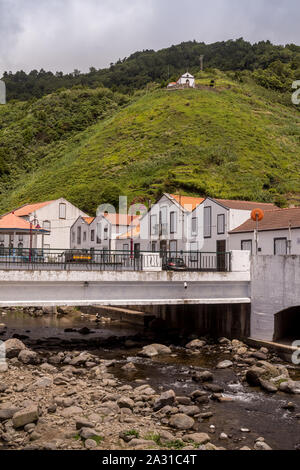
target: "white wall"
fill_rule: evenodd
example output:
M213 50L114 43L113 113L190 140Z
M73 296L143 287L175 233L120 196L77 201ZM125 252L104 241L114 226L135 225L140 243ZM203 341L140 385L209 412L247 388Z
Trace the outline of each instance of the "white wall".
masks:
M279 230L259 232L258 245L261 250L258 254L263 255L274 255L274 239L279 238L285 238L289 239L289 230ZM230 234L230 250L241 250L241 242L244 240L252 240L252 244L253 254L255 251L255 245L254 232L247 233L242 233ZM300 255L300 229L291 229L292 238L291 249L291 254L296 255Z
M43 241L44 245L50 245L50 249L66 249L70 248L70 229L79 216L86 216L88 215L66 200L61 198L35 211L35 214L42 228L44 221L50 221L51 225L51 231L50 235L46 235L43 237L39 236L37 247L41 249ZM66 219L59 219L59 207L60 203L66 203ZM34 216L31 213L31 218Z

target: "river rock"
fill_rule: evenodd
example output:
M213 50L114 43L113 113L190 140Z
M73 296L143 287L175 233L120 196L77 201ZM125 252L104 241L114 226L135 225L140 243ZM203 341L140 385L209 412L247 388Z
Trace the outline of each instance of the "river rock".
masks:
M207 371L199 372L198 370L194 375L193 373L192 379L197 382L212 382L214 378L213 374L211 372Z
M183 437L182 441L187 442L192 441L200 445L202 445L207 444L210 440L210 438L208 434L204 433L192 433L194 434L189 434Z
M119 408L126 408L133 409L134 405L134 401L128 397L124 397L126 396L122 397L117 401L117 406L118 404Z
M92 450L98 447L97 442L95 440L91 439L87 439L85 442L85 448L89 450Z
M199 413L199 409L197 406L193 405L190 406L180 405L178 408L179 413L182 413L187 415L188 416L194 416L198 414Z
M156 349L156 350L159 355L167 355L172 353L171 349L167 346L160 344L155 344L157 343L149 345Z
M83 427L82 429L81 427L79 434L81 437L81 438L85 440L93 438L93 437L97 436L97 431L96 433L95 429L88 427L87 428Z
M9 407L4 405L3 408L0 409L0 422L3 421L5 421L11 419L19 410L19 408L14 406Z
M224 369L229 368L233 366L233 363L229 360L225 360L217 364L216 368L219 369Z
M33 405L31 406L26 408L22 410L15 413L13 417L13 427L17 429L23 427L27 424L33 423L37 421L39 417L38 407L37 405Z
M61 415L66 418L69 418L79 414L81 414L83 413L83 409L80 407L76 406L72 406L68 408L65 408L62 412L61 410Z
M287 380L287 381L280 383L279 390L280 388L280 391L291 394L300 394L300 382L296 382L292 380Z
M57 372L57 368L54 366L48 363L43 363L40 367L41 370L48 373L53 373Z
M137 369L133 363L131 362L129 362L123 366L122 369L123 370L130 372L131 371L136 371Z
M39 363L39 358L37 353L33 351L26 349L22 349L24 350L21 350L18 356L18 360L24 364L30 364L34 365Z
M194 340L189 342L185 347L188 349L194 350L196 349L200 349L206 345L206 342L198 339L196 339Z
M134 438L135 439L130 440L129 444L129 447L147 447L145 448L153 447L153 446L157 447L157 445L155 442L151 440L147 440Z
M204 389L210 392L215 393L222 393L224 391L223 387L217 384L209 383L208 383L204 385Z
M272 382L266 380L260 379L259 378L260 385L262 389L270 393L277 393L278 389Z
M0 362L0 373L6 373L8 370L8 363L6 362Z
M152 346L148 345L150 346L144 346L142 350L138 353L139 356L144 357L151 358L157 356L158 354L157 350Z
M84 418L80 418L76 419L76 429L79 430L83 428L94 428L94 423L93 423L88 420Z
M187 430L193 428L195 422L194 419L184 414L180 413L178 413L171 417L169 421L170 426L180 430Z
M268 444L262 441L257 441L254 446L254 448L255 450L264 451L266 450L271 451L272 449Z
M171 406L175 403L176 397L175 393L172 389L161 394L160 397L155 400L153 407L154 411L157 411L166 406Z
M26 349L26 347L23 342L15 338L11 339L10 339L4 342L6 352L6 356L7 358L11 358L18 357L18 356L21 351Z

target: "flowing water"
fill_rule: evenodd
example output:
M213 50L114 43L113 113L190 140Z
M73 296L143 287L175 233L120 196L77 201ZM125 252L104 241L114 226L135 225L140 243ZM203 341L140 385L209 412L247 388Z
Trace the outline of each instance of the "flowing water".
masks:
M39 341L37 345L40 349L56 338L64 342L62 348L67 344L83 338L77 331L65 332L66 328L79 329L83 327L92 328L92 333L85 337L85 348L89 348L89 340L94 338L107 339L112 337L120 339L114 347L90 347L91 351L104 359L114 359L117 363L108 370L125 384L134 384L148 382L156 391L173 389L178 396L185 396L200 387L192 379L192 373L195 369L212 371L214 375L214 382L224 388L224 396L233 400L222 404L211 400L209 405L203 406L203 411L213 411L213 417L201 423L201 432L211 432L210 426L215 426L216 437L223 431L232 438L224 442L219 440L219 445L234 449L247 445L253 449L255 439L262 436L273 449L294 449L300 445L300 420L294 416L300 412L300 395L288 395L280 393L273 395L265 393L259 389L251 388L238 377L239 368L220 370L214 368L220 360L230 359L230 355L220 351L217 346L204 354L192 356L182 348L176 347L172 356L159 356L152 359L138 358L139 347L129 349L120 346L122 337L135 336L143 331L127 324L116 322L108 324L97 324L88 317L83 317L76 313L60 318L53 316L46 316L39 318L32 318L19 312L14 312L4 317L0 317L0 322L6 323L8 330L2 340L15 334L28 336L24 343ZM136 371L126 372L121 368L128 361L132 361L136 367ZM281 407L291 401L296 405L296 410L291 412ZM290 376L296 380L300 380L300 368L290 371ZM241 432L242 428L247 428L251 432ZM59 351L59 344L54 348Z

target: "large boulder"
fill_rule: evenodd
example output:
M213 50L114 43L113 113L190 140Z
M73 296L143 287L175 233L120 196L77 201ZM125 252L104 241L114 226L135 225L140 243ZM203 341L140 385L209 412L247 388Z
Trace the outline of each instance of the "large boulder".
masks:
M13 338L4 342L4 344L6 352L6 356L7 358L11 358L18 357L18 356L21 351L26 349L26 347L23 342L15 338Z
M29 407L17 412L13 415L13 425L15 429L21 428L28 424L33 423L37 421L39 417L38 407L37 405L33 405Z
M261 386L261 381L268 381L276 383L276 378L280 378L280 380L289 380L289 375L288 371L284 366L271 364L266 361L259 361L256 365L252 366L246 373L246 379L250 386Z
M188 430L193 428L195 422L194 419L182 413L179 413L172 416L169 421L170 426L180 430Z
M38 354L36 352L26 349L22 349L24 350L21 350L18 356L18 360L24 364L34 364L32 365L39 364L39 362L40 362Z
M155 401L153 407L155 412L161 409L166 406L173 406L175 402L176 398L175 392L172 389L161 394Z

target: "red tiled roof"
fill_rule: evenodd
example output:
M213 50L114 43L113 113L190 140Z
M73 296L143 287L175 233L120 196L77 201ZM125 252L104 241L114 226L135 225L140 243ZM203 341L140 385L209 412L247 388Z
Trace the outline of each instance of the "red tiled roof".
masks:
M263 220L259 222L259 231L265 231L283 229L294 228L300 228L300 206L295 208L273 210L269 211L265 211ZM247 221L240 226L228 233L237 233L252 232L256 227L256 223L252 219L248 219Z
M15 215L20 217L29 215L39 209L53 202L54 201L48 201L44 202L31 204L27 204L16 209L17 210L12 211Z
M30 232L30 223L12 213L11 213L4 216L0 219L0 230L3 231L7 230L10 231L16 230L26 231ZM37 228L36 226L32 225L31 231L45 231L47 230Z
M193 197L185 196L170 194L171 198L175 199L182 207L189 211L193 211L196 207L204 201L204 198L198 197Z
M243 210L249 210L251 211L258 208L267 211L278 209L278 207L271 203L264 203L249 201L234 200L218 199L213 198L213 199L222 205L230 209Z

